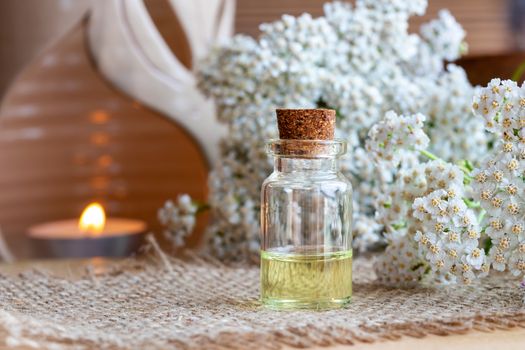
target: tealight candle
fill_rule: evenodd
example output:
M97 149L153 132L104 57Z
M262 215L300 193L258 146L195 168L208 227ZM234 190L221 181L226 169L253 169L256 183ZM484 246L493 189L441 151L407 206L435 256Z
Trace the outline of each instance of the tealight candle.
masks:
M141 243L146 229L146 222L139 220L116 218L106 218L104 209L99 203L91 203L83 212L79 220L73 219L63 220L40 224L30 227L27 233L33 242L34 253L39 257L53 257L57 258L88 257L98 256L115 257L127 256L137 250Z

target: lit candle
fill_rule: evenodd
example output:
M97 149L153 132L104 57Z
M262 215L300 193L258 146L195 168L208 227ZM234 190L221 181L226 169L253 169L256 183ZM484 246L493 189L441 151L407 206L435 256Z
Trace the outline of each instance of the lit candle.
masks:
M83 212L80 218L78 226L82 232L89 232L92 236L99 235L104 231L106 219L105 212L103 208L100 204L96 203L91 203Z
M129 255L137 250L141 243L147 226L144 221L120 218L106 218L104 209L99 203L93 203L85 208L79 220L73 219L45 223L30 227L28 233L33 242L35 254L39 257L82 257L105 256L116 257Z

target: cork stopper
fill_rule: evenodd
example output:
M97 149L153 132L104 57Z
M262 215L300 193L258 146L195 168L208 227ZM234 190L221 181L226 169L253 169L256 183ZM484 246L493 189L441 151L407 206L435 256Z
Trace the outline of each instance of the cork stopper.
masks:
M311 140L334 140L335 120L336 115L335 110L327 109L276 109L279 133L280 139Z

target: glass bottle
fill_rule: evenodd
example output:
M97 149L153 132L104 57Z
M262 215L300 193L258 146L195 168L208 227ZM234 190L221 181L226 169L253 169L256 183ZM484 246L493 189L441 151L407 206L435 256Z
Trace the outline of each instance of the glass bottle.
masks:
M326 309L342 307L351 300L352 288L352 234L351 230L352 212L352 188L350 183L340 172L338 158L346 152L346 143L341 140L315 140L279 139L268 142L267 152L274 157L274 172L263 182L261 194L261 225L262 231L261 250L261 300L266 306L278 309Z

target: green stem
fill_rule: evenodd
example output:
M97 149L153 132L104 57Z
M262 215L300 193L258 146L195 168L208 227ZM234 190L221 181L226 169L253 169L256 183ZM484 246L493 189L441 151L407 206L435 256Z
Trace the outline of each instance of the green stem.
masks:
M518 80L522 77L525 72L525 62L522 62L514 72L511 79L514 81L518 82Z
M463 198L464 203L466 204L468 208L475 209L482 207L480 206L482 205L478 202L473 201L467 198Z
M431 160L443 160L440 158L436 155L428 151L424 150L420 150L420 153L424 156L430 159Z
M474 167L472 163L468 160L464 160L460 162L461 166L463 166L470 171L473 171L474 169Z

